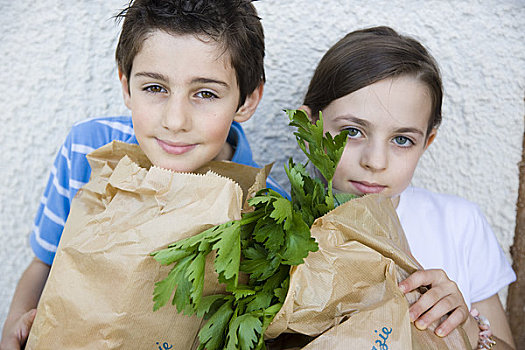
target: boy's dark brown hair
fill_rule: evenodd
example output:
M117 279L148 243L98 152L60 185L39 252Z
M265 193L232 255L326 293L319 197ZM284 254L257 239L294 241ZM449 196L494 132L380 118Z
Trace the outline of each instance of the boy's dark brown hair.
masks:
M130 2L128 6L114 17L118 20L123 19L122 29L116 51L116 60L119 68L124 75L129 78L131 73L133 61L148 35L155 30L161 30L174 35L193 35L204 40L210 38L218 43L230 57L232 66L235 70L240 92L239 108L244 102L246 97L252 93L259 84L265 82L264 63L264 54L265 50L263 29L255 8L250 0L135 0Z
M409 75L413 76L425 84L429 91L432 102L431 114L427 131L427 137L431 130L439 126L442 118L441 114L443 94L441 76L437 63L427 50L417 41L410 37L401 35L389 27L382 26L359 30L349 33L328 50L320 61L312 78L303 103L310 108L314 119L318 119L318 113L335 100L381 80L402 75Z

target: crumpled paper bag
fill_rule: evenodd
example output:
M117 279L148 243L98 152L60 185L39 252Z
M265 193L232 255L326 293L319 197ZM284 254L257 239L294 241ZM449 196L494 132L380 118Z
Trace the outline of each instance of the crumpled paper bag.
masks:
M25 349L192 349L198 346L197 334L203 322L200 318L179 314L174 306L168 305L153 313L153 298L154 283L166 277L170 267L161 266L149 254L173 242L193 235L218 224L241 218L241 211L248 196L265 186L265 181L271 166L259 169L228 162L212 162L198 171L202 174L177 173L153 166L137 145L113 142L87 155L92 171L91 179L76 195L45 287L38 305L38 311ZM215 278L207 278L204 295L224 291ZM214 277L213 264L208 261L206 273Z
M409 321L408 307L421 295L417 290L405 296L398 287L398 283L420 267L410 253L408 244L391 201L378 195L369 195L347 202L314 222L310 231L319 244L319 251L309 254L304 263L291 269L290 287L283 306L270 325L265 334L266 338L278 338L268 342L270 349L301 348L306 350L345 349L399 350L454 349L470 349L468 339L463 329L459 327L445 338L440 338L434 334L437 322L424 331L419 330Z

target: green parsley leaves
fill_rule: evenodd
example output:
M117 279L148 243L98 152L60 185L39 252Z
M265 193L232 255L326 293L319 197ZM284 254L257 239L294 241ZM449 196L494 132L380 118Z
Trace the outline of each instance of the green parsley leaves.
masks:
M332 179L347 140L347 132L343 132L334 138L329 133L323 134L322 114L314 125L303 110L286 110L291 125L297 128L295 135L299 146L328 183L326 187L322 179L310 177L304 164L295 164L291 159L285 169L291 184L291 201L270 189L261 190L248 201L255 210L243 214L242 219L213 227L199 234L171 244L168 248L152 253L153 257L163 265L175 264L166 278L156 284L153 298L155 310L167 304L171 299L178 311L188 315L196 314L209 320L199 332L200 349L214 350L219 349L265 349L263 334L283 303L288 290L290 266L302 264L309 253L319 250L317 244L310 234L310 227L316 218L323 216L337 205L353 197L346 195L332 195ZM214 267L219 276L219 282L224 283L228 294L203 296L206 256L212 251L216 252ZM240 272L250 275L247 284L239 284Z

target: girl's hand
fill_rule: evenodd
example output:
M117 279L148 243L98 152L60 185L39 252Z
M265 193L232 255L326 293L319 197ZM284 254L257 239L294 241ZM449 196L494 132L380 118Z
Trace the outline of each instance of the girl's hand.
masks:
M439 336L443 337L447 335L458 326L462 324L467 320L469 313L467 306L462 295L455 282L451 281L443 270L437 269L431 269L427 270L420 270L415 272L403 281L399 283L399 287L405 294L418 288L423 286L430 287L409 309L410 320L415 322L415 326L419 329L425 329L433 322L448 314L448 317L435 329L435 333Z

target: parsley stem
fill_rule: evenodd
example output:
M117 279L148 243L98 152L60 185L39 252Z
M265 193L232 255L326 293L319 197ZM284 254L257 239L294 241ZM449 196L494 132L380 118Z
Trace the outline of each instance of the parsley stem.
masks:
M334 199L332 185L333 180L331 178L328 182L327 188L328 192L327 200L327 204L330 210L334 209Z
M253 222L256 221L265 216L265 212L263 211L256 211L248 213L247 213L243 215L241 220L240 221L240 226L245 225Z

